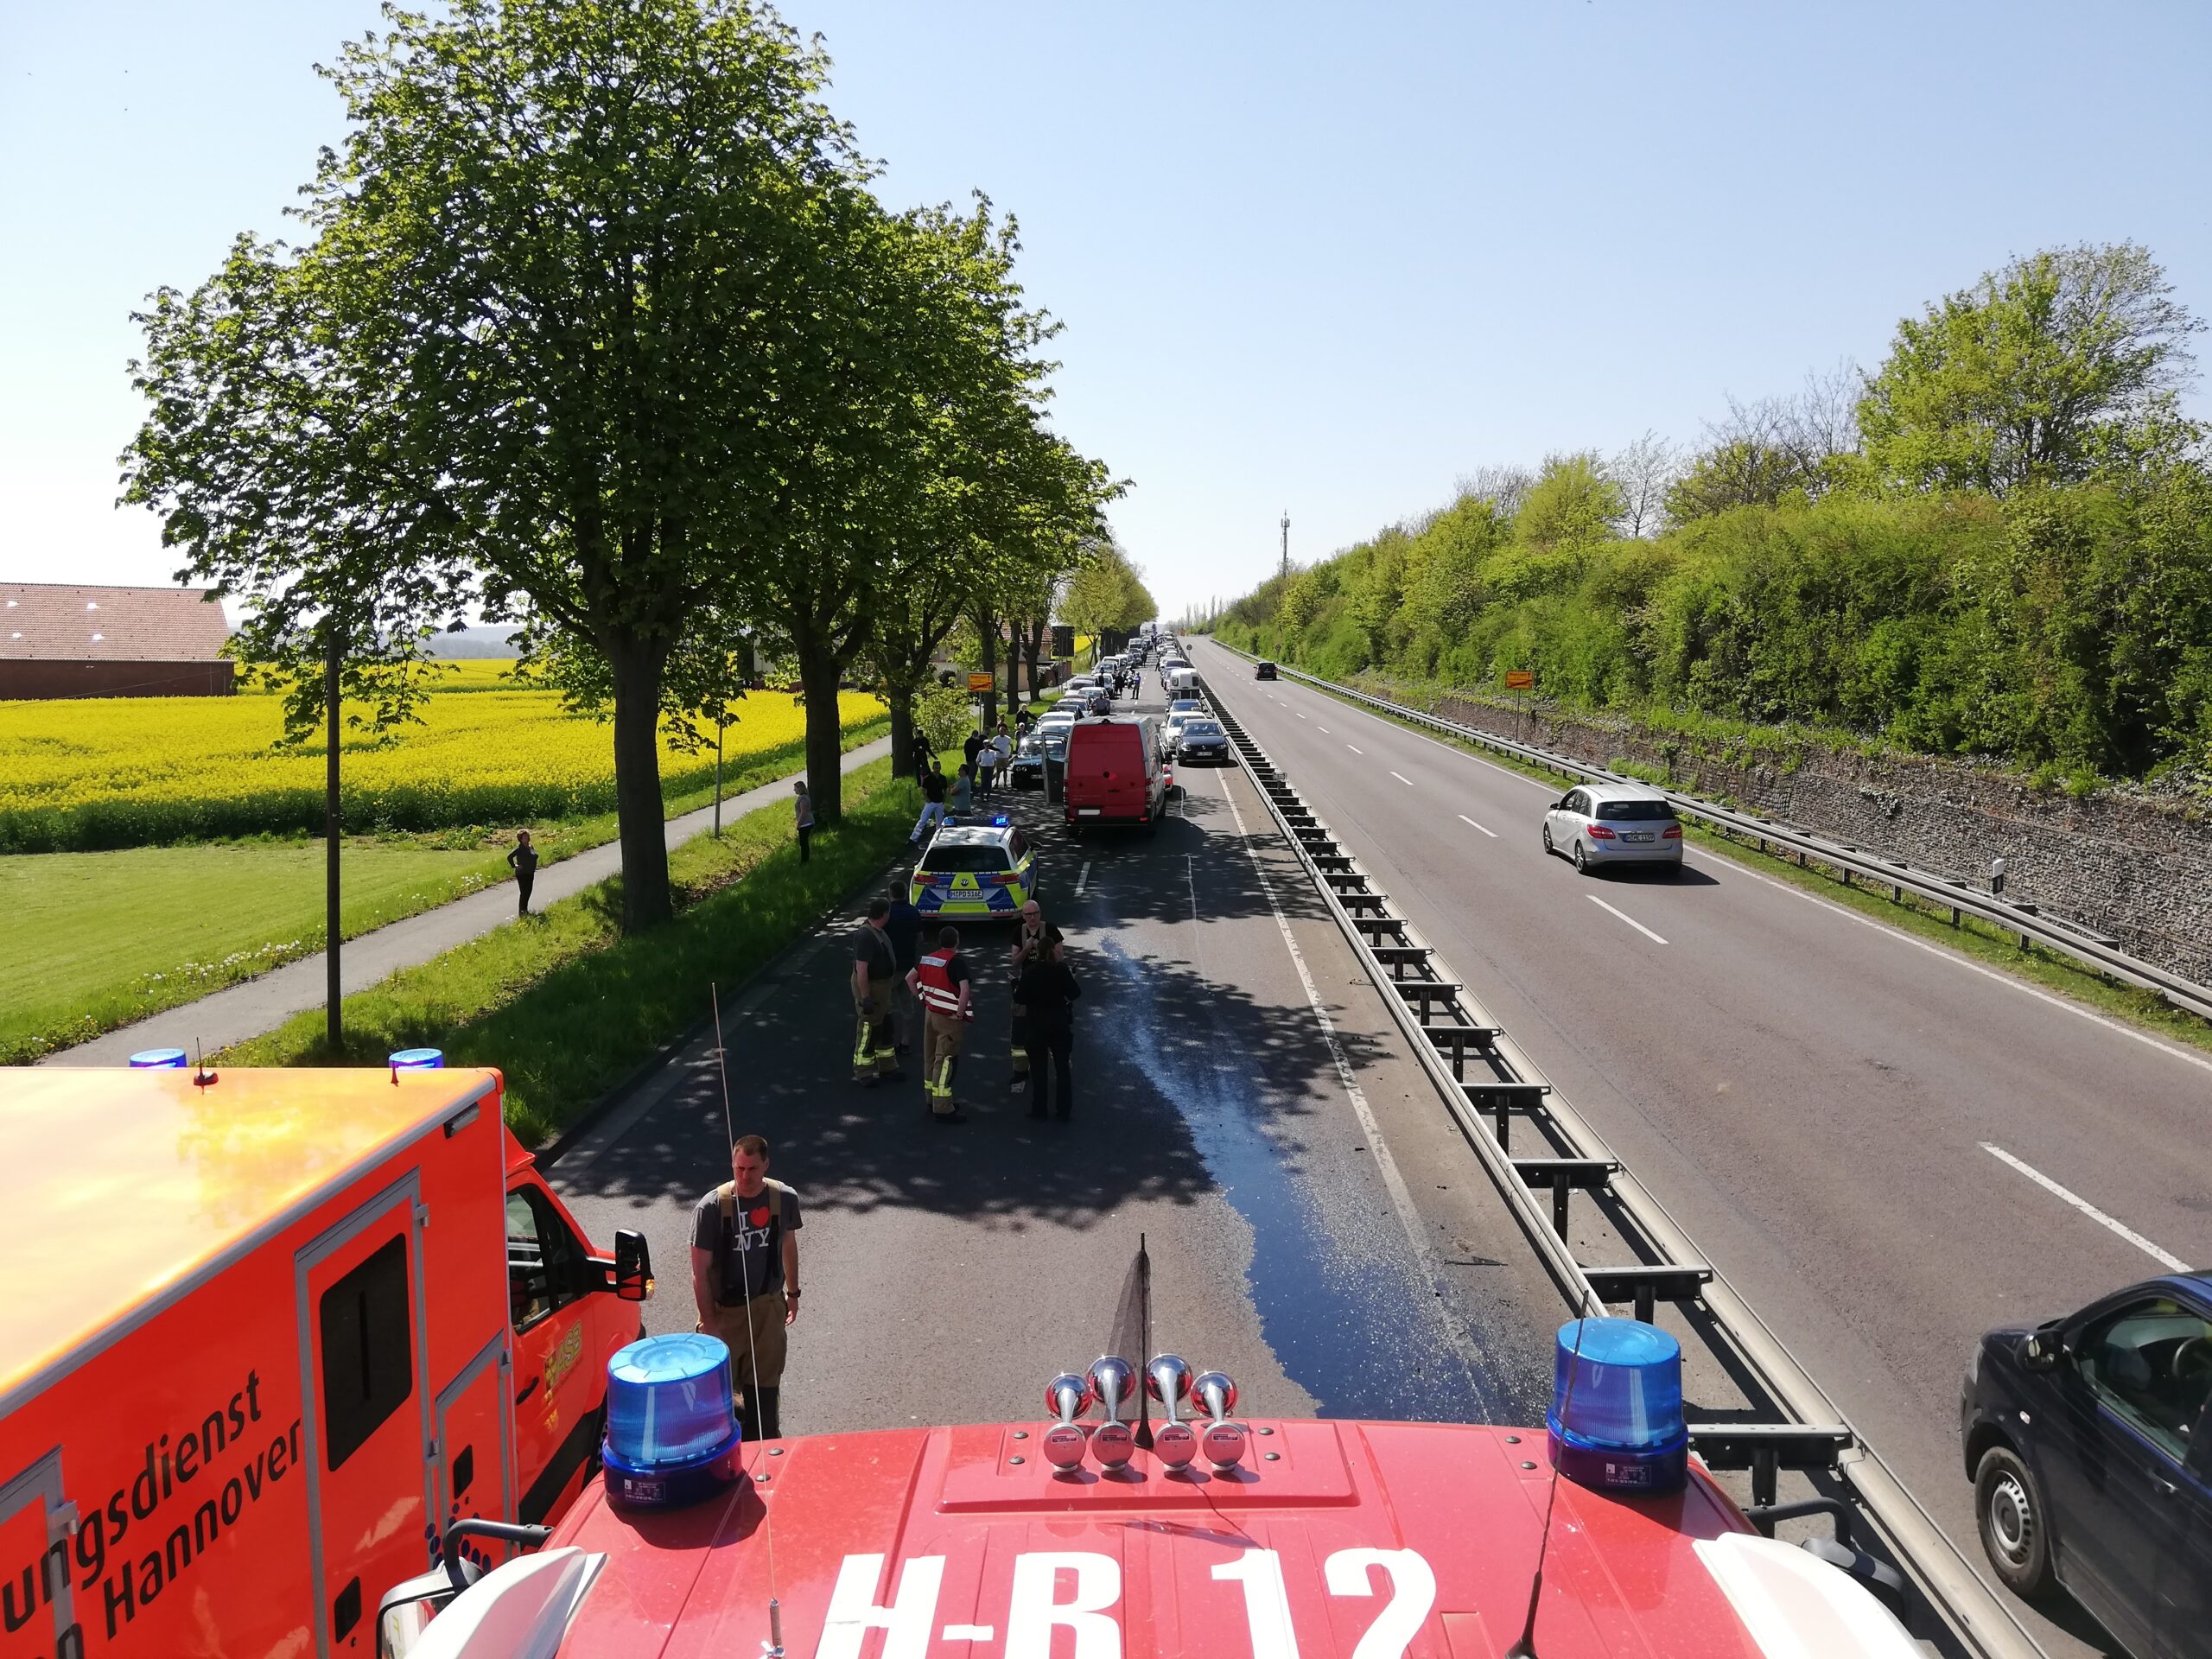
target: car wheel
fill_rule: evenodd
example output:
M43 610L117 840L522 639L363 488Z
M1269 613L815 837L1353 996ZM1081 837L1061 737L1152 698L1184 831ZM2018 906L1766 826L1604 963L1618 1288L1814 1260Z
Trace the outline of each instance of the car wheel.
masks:
M1541 826L1541 842L1543 853L1548 856L1554 855L1555 851L1548 822Z
M2020 1457L2008 1446L1999 1445L1985 1452L1978 1468L1975 1484L1975 1503L1978 1528L1986 1553L1999 1577L2018 1595L2031 1599L2050 1590L2055 1581L2051 1569L2050 1541L2044 1503L2037 1483Z
M1578 874L1587 876L1592 872L1586 858L1583 843L1578 839L1572 850L1572 861Z

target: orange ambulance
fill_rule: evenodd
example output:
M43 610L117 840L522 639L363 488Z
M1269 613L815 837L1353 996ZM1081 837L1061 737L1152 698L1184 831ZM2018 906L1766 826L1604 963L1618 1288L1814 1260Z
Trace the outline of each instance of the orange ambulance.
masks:
M372 1652L380 1587L436 1564L445 1525L455 1518L546 1521L565 1510L595 1469L609 1355L638 1336L652 1271L642 1236L619 1233L613 1257L599 1256L501 1121L501 1078L495 1071L231 1071L201 1082L188 1071L54 1068L0 1070L0 1214L7 1221L0 1299L0 1659L319 1659Z

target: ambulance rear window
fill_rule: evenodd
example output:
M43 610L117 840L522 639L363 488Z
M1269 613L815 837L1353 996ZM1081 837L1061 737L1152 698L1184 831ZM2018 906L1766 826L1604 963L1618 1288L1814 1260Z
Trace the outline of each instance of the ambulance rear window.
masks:
M921 868L933 874L985 873L1003 871L1009 867L1005 849L995 842L946 845L940 842L933 844L923 860Z
M325 1291L319 1304L327 1469L337 1471L410 1395L413 1377L406 1238L397 1234Z

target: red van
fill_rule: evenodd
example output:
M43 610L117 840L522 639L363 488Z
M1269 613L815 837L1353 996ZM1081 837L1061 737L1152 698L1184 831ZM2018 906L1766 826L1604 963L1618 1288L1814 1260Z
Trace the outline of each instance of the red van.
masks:
M1076 831L1092 824L1155 825L1164 812L1171 782L1155 716L1147 715L1080 719L1070 731L1065 771L1065 822Z

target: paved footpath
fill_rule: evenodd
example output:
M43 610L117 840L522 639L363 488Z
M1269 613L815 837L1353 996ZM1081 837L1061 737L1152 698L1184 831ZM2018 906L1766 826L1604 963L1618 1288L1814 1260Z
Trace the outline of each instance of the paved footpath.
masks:
M215 1050L270 1031L295 1014L323 1005L326 985L326 957L321 952L47 1057L40 1064L76 1065L123 1065L132 1052L159 1047ZM466 897L346 941L341 954L341 989L349 995L514 920L512 886L503 880ZM620 872L620 842L610 842L540 869L533 893L533 905L541 908L602 881ZM721 809L728 821L779 801L789 801L793 774L724 800ZM665 837L670 849L711 830L712 805L666 821ZM846 753L841 768L848 774L889 753L889 741L885 737Z

